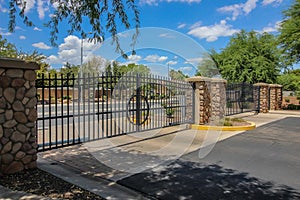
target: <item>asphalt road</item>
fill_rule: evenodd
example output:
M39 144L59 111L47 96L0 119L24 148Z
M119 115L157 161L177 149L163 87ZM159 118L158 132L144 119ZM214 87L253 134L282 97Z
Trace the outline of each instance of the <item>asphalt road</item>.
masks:
M122 179L118 183L126 186L146 194L155 199L262 199L300 199L300 117L289 117L262 126L251 131L245 132L218 143L210 153L203 159L199 159L197 151L188 154L177 160L172 163L162 166Z

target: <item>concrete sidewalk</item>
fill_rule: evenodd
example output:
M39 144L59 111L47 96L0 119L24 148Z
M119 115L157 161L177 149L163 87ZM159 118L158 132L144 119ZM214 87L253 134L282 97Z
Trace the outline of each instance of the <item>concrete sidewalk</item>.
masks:
M9 189L5 187L0 185L0 200L50 200L50 198L48 198L31 194L25 192L19 191L14 191Z
M127 188L118 184L117 181L167 162L171 162L183 155L196 150L211 143L204 143L208 136L213 134L217 134L216 141L221 141L243 132L244 131L224 132L213 132L194 130L184 130L186 126L172 127L163 129L134 134L125 135L101 140L55 150L39 153L38 166L39 168L80 187L84 188L107 199L151 199L151 196ZM274 111L269 113L256 115L252 113L245 113L231 117L240 117L256 123L257 127L291 116L300 117L300 112L286 111ZM0 199L5 198L0 195Z

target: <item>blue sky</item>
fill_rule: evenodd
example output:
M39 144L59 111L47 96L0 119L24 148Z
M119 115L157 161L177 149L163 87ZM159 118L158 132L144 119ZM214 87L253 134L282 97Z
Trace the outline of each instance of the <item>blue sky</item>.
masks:
M130 56L128 61L119 58L114 52L107 42L103 44L95 44L84 41L84 61L86 61L93 55L101 56L108 59L116 59L121 62L133 62L155 66L151 69L159 74L166 73L167 67L175 69L180 69L191 76L195 72L195 68L206 50L214 49L218 51L226 46L230 37L241 29L254 30L261 32L265 31L274 34L278 34L277 29L282 19L282 11L288 8L291 4L293 0L178 0L138 0L138 5L140 12L141 27L153 27L150 29L142 29L138 44L137 53L135 56ZM18 19L15 33L8 33L7 29L8 19L8 3L4 0L0 0L0 34L10 42L14 43L18 48L26 52L31 52L36 49L48 57L47 61L55 68L60 68L66 61L75 64L80 64L80 50L81 40L78 34L68 35L66 31L68 24L62 24L58 41L58 47L51 47L49 40L49 30L42 25L48 21L53 7L48 0L27 0L28 9L26 11L34 23L36 27L27 27ZM131 31L119 34L125 40L122 44L126 50ZM151 41L149 44L145 44L145 40ZM179 52L178 48L184 51Z

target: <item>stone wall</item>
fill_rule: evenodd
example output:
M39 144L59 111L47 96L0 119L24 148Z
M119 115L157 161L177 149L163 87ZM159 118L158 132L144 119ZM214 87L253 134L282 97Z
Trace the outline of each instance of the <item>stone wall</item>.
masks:
M186 80L194 85L195 95L194 104L195 102L195 109L194 114L195 124L201 125L208 124L215 125L219 123L223 119L225 115L226 103L226 80L222 79L209 78L199 76L186 79ZM277 110L282 108L282 86L276 84L258 83L254 85L254 101L258 103L254 106L259 107L259 112L266 113L270 110Z
M195 123L201 125L211 123L209 124L215 123L219 123L219 120L223 118L225 113L226 98L226 81L223 79L205 78L207 77L196 76L198 77L192 77L185 80L195 85L195 113L194 120L195 118Z
M267 113L269 110L269 84L265 83L257 83L253 85L259 87L259 112L262 113Z
M225 115L226 105L226 81L223 79L219 79L213 78L215 79L211 79L211 103L212 109L211 107L212 116L211 120L216 123L215 125L219 124L220 120L222 120L223 119Z
M35 63L30 63L18 60L10 59L0 59L0 174L11 174L27 169L36 167L37 151L38 146L36 142L36 126L35 122L37 118L36 104L37 104L35 83L36 75L35 71L40 67Z
M258 84L253 84L257 87L259 87L259 109L261 113L266 113L270 111L268 110L278 110L282 108L282 86L277 84L257 83Z

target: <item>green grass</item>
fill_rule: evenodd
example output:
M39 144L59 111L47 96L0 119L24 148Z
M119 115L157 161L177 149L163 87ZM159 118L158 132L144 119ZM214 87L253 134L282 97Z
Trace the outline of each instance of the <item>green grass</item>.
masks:
M245 120L240 118L235 118L225 117L224 120L224 122L220 122L220 125L223 126L233 126L233 122L245 122Z

